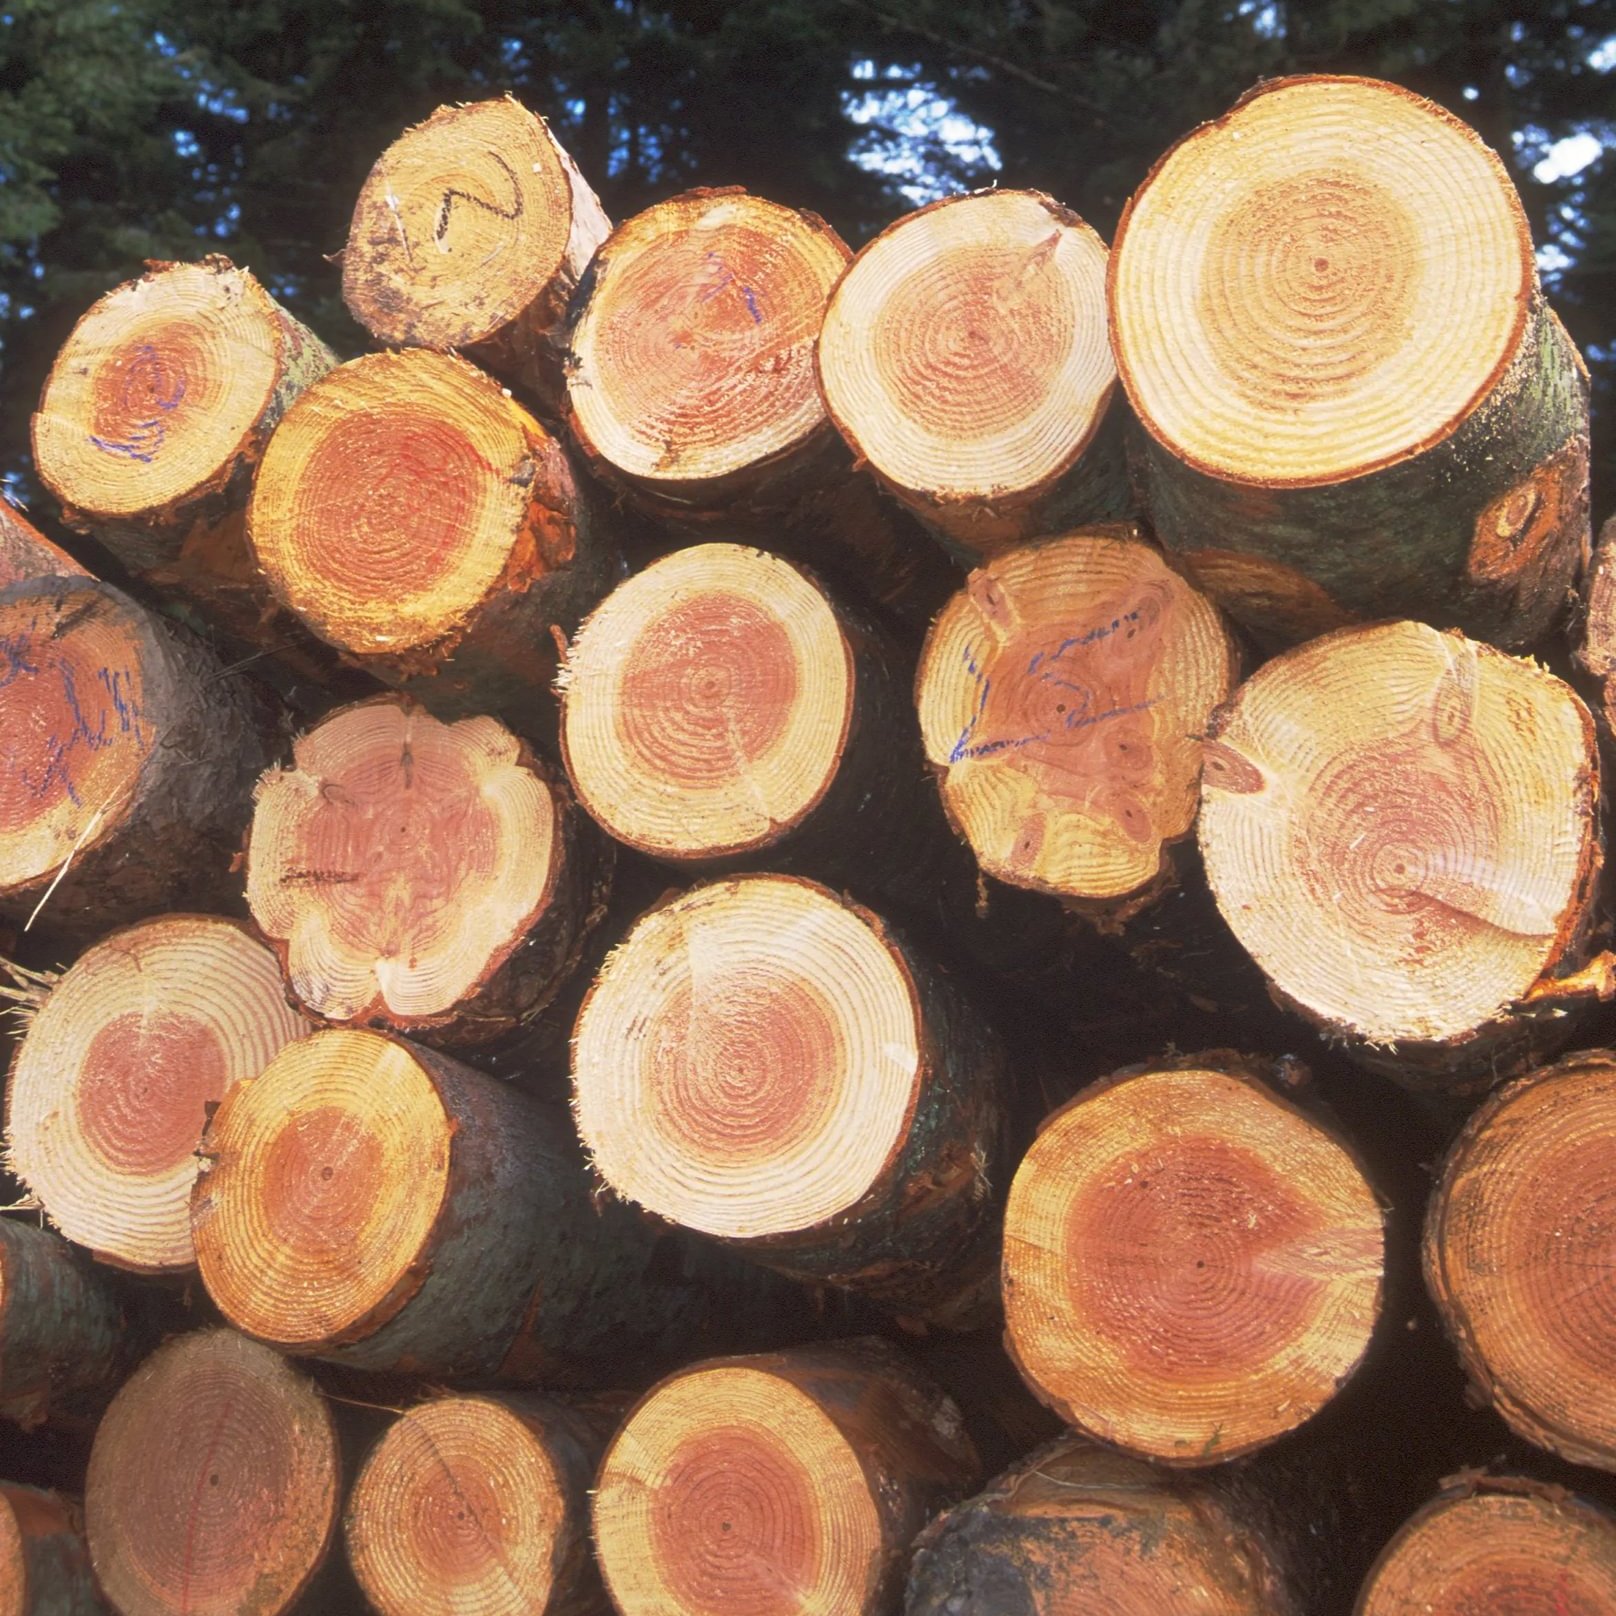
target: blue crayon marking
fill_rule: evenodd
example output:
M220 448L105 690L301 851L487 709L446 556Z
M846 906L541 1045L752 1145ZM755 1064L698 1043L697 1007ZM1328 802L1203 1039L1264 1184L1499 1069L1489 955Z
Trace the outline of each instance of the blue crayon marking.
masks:
M160 413L137 420L122 439L104 438L91 433L89 441L104 452L123 455L141 463L151 463L166 438L166 425L163 419L187 396L184 374L170 376L157 349L151 343L139 346L123 383L123 403L126 408L133 408L137 384L149 389L151 403Z

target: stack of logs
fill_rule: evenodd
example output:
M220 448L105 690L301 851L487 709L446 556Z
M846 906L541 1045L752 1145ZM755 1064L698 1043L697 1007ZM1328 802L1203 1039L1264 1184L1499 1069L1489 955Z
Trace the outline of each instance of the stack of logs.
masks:
M1497 157L1450 114L1388 83L1314 76L1269 82L1167 152L1127 207L1115 243L1031 190L956 196L900 219L855 255L820 218L730 188L684 193L614 227L544 121L509 99L441 110L382 153L356 204L341 288L374 348L344 362L228 260L153 265L84 314L34 416L33 459L74 537L59 545L0 508L0 941L14 1020L4 1123L12 1202L0 1230L0 1611L12 1616L355 1612L671 1616L1379 1616L1616 1611L1616 1055L1600 1048L1616 983L1602 888L1600 764L1616 691L1616 550L1590 546L1587 372L1541 292L1522 208Z

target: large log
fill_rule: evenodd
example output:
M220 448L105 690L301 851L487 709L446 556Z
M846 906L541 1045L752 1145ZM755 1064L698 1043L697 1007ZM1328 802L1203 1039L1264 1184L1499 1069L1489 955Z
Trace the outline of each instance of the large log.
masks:
M1156 531L1231 613L1272 636L1294 642L1353 617L1416 616L1510 646L1535 645L1561 619L1587 554L1588 378L1579 356L1542 296L1525 213L1501 162L1460 119L1398 86L1360 78L1308 76L1264 82L1222 118L1191 133L1158 163L1124 211L1111 258L1110 297L1117 367L1149 440L1143 462L1146 497Z
M854 452L889 490L957 553L976 562L1027 539L1125 515L1130 503L1105 304L1106 246L1078 216L1036 191L992 190L942 200L896 221L860 251L831 294L817 348L817 368L829 414Z
M199 1168L196 1156L210 1109L236 1080L257 1075L284 1045L309 1029L287 1003L276 958L242 924L226 918L173 914L120 930L85 952L55 983L34 1013L12 1064L5 1109L7 1165L42 1205L57 1229L104 1261L148 1273L189 1269L195 1260L189 1225L189 1196Z
M1599 767L1592 719L1571 689L1537 665L1416 622L1340 630L1266 663L1214 717L1205 754L1199 840L1212 890L1229 925L1286 1002L1360 1059L1406 1081L1452 1088L1489 1084L1564 1044L1578 1023L1567 1011L1581 992L1608 991L1608 966L1599 962L1584 976L1599 852Z
M171 908L216 906L226 900L229 868L249 813L251 784L268 760L269 709L251 682L228 676L202 643L94 579L28 580L0 593L0 916L37 930L56 943L83 942L114 927Z
M1014 1175L1004 1229L1003 1283L1008 1349L1035 1392L1075 1428L1140 1457L1178 1465L1217 1463L1253 1451L1301 1425L1325 1406L1361 1362L1380 1312L1384 1249L1382 1211L1351 1152L1337 1137L1265 1085L1256 1063L1221 1052L1117 1074L1084 1091L1050 1117Z
M1010 884L1054 894L1070 907L1110 923L1145 907L1175 881L1179 857L1198 810L1202 739L1212 709L1227 698L1239 674L1239 655L1217 609L1129 527L1085 530L1002 551L979 568L939 615L926 642L916 679L916 698L925 751L950 819L987 874Z
M260 780L246 858L246 894L253 917L280 957L292 991L311 1014L333 1024L382 1026L456 1046L488 1044L523 1028L548 1004L575 965L602 904L611 867L592 825L578 812L564 781L497 720L480 716L445 725L405 696L386 695L336 712L294 743L291 766L272 770Z
M343 297L352 316L382 344L458 351L525 390L543 409L557 412L564 389L559 327L585 267L612 228L598 200L545 121L509 97L441 108L393 142L375 163L359 195L342 258Z
M828 1616L882 1616L896 1607L912 1538L932 1512L967 1490L980 1476L979 1464L952 1402L886 1343L865 1339L825 1347L700 1363L661 1382L635 1407L603 1459L593 1502L595 1538L604 1579L621 1616L711 1616L717 1612L824 1612Z
M10 1482L0 1482L0 1611L6 1616L107 1616L109 1609L97 1590L83 1536L81 1512L73 1502L59 1493Z
M992 1307L1006 1130L1002 1050L957 989L873 914L805 879L759 875L708 884L650 911L609 959L581 1009L574 1041L574 1110L592 1164L617 1195L793 1277L855 1290L895 1312L968 1329Z

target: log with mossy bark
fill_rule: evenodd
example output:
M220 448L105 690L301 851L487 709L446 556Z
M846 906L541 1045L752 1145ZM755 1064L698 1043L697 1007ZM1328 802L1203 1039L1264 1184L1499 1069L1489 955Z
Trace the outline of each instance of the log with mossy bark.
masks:
M602 1461L594 1498L594 1532L601 1569L621 1616L708 1616L714 1612L776 1610L883 1616L896 1609L913 1536L936 1509L958 1497L980 1478L980 1465L953 1403L889 1343L863 1338L815 1348L698 1363L664 1380L636 1405Z
M74 1501L57 1492L10 1482L0 1482L0 1609L7 1616L109 1616L109 1609L97 1588L83 1534L81 1510Z
M1562 620L1588 551L1588 374L1542 295L1525 213L1500 159L1458 118L1398 86L1368 79L1313 75L1264 82L1222 118L1191 133L1159 162L1126 208L1110 260L1110 304L1118 370L1149 440L1142 460L1146 501L1156 531L1232 614L1285 644L1357 620L1412 615L1514 648L1536 645Z
M1592 718L1573 690L1542 668L1453 633L1406 621L1337 631L1267 662L1214 717L1204 755L1199 841L1212 891L1229 925L1285 1002L1361 1061L1410 1083L1457 1091L1486 1086L1547 1056L1574 1036L1580 1008L1611 991L1611 958L1591 955L1601 854L1598 761Z
M543 409L556 413L564 390L562 324L572 294L611 225L593 191L543 118L509 97L441 108L399 137L379 157L359 194L342 259L343 296L350 313L380 344L460 352L519 387Z
M232 901L231 864L250 810L251 784L268 760L275 708L252 681L227 672L201 641L143 609L111 586L87 578L26 580L0 593L0 916L59 945L84 942L116 926L172 908L215 908Z
M805 879L757 874L699 887L648 913L606 963L580 1013L574 1044L574 1110L596 1170L618 1196L793 1277L846 1288L900 1314L959 1329L981 1323L996 1304L994 1269L1008 1130L1002 1049L958 988L875 915Z

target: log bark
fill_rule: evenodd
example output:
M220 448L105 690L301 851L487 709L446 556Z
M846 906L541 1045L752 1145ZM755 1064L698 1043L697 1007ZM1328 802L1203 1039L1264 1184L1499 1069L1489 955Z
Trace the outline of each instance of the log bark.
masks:
M811 874L870 893L911 893L935 881L947 855L948 831L925 784L909 694L907 661L894 641L805 572L778 557L732 544L705 544L674 552L622 584L590 617L571 644L562 681L562 752L582 806L617 840L693 874L756 865Z
M309 1029L287 1003L276 958L244 925L226 918L175 914L118 931L87 951L61 976L34 1014L13 1062L6 1100L7 1166L38 1200L57 1229L104 1261L143 1272L179 1272L194 1266L188 1207L206 1115L235 1081L257 1075L283 1046Z
M1264 82L1221 119L1192 132L1158 163L1125 210L1111 259L1110 303L1119 374L1149 438L1142 466L1146 501L1156 532L1234 616L1286 644L1356 619L1412 615L1514 648L1536 645L1561 621L1588 551L1588 374L1541 292L1524 211L1501 162L1462 121L1398 86L1361 78L1310 76Z
M405 1411L372 1450L356 1482L344 1516L348 1555L365 1596L382 1616L575 1616L610 1616L590 1544L588 1495L600 1458L623 1410L618 1404L561 1403L519 1395L443 1395Z
M985 872L1001 881L1054 895L1075 910L1113 924L1142 909L1176 882L1178 863L1198 810L1202 739L1212 709L1227 698L1239 676L1239 654L1216 608L1128 527L1083 530L1002 551L976 571L937 617L916 675L916 699L926 756L949 818Z
M0 495L0 590L21 581L44 577L88 576L88 570L66 552L39 532L4 495Z
M273 713L257 687L226 672L201 643L95 579L36 579L0 592L0 915L59 944L80 942L168 908L216 908L229 890L229 867L250 810L250 785L267 761Z
M567 979L604 904L612 864L601 840L576 806L564 781L497 720L485 716L444 724L405 696L387 695L333 713L294 744L291 767L269 771L260 781L246 858L246 892L253 917L281 960L291 991L312 1015L331 1024L387 1027L454 1047L485 1045L519 1031L543 1010Z
M1616 1611L1616 1515L1557 1487L1519 1477L1464 1476L1455 1480L1403 1527L1384 1550L1360 1592L1353 1616L1468 1616L1477 1612L1521 1612L1523 1616Z
M619 1196L795 1278L847 1288L897 1313L968 1329L991 1314L1006 1144L1002 1048L955 986L870 912L804 879L759 874L700 887L648 913L609 959L580 1012L574 1043L574 1111L596 1171Z
M1035 191L993 190L944 199L899 219L861 250L831 295L817 347L817 370L828 410L858 460L957 555L974 564L1028 539L1126 515L1130 502L1105 305L1106 246L1076 214Z
M263 459L248 514L252 549L276 597L355 666L414 695L442 718L493 712L525 734L554 728L548 691L564 638L617 580L619 561L592 497L560 443L488 376L457 357L421 350L368 355L340 366L305 393L288 413Z
M182 1616L201 1611L252 1611L255 1616L279 1616L296 1604L325 1560L334 1536L340 1502L340 1453L330 1408L309 1380L274 1352L225 1329L209 1329L172 1339L146 1360L119 1392L97 1432L86 1481L85 1516L91 1558L100 1584L123 1616Z
M1616 614L1616 517L1611 517L1601 528L1584 588L1582 621L1574 645L1577 666L1594 681L1598 696L1595 709L1607 737L1616 732Z
M1383 1214L1352 1153L1339 1139L1265 1085L1256 1062L1221 1052L1112 1075L1052 1113L1015 1174L1005 1215L1003 1272L1008 1350L1036 1394L1078 1430L1140 1457L1179 1466L1218 1463L1255 1450L1298 1427L1325 1406L1361 1362L1380 1311L1384 1257Z
M623 1616L707 1616L707 1612L790 1608L870 1616L896 1609L911 1541L929 1515L973 1485L981 1471L954 1404L885 1342L863 1339L830 1346L700 1363L661 1382L637 1405L605 1455L596 1487L593 1524L605 1584ZM780 1603L782 1588L791 1590L790 1606Z
M1605 1321L1616 1291L1606 1264L1607 1226L1603 1211L1610 1191L1609 1129L1616 1114L1616 1055L1598 1049L1568 1057L1500 1089L1472 1115L1452 1147L1431 1200L1422 1246L1427 1285L1477 1393L1522 1437L1580 1464L1616 1472L1616 1353Z
M1199 840L1211 888L1229 925L1286 1002L1360 1060L1407 1082L1454 1090L1487 1085L1561 1047L1576 1031L1578 1004L1609 989L1609 958L1589 961L1590 921L1601 852L1597 813L1599 769L1592 719L1571 689L1538 666L1422 624L1402 622L1339 631L1266 663L1214 717L1205 754Z
M426 121L410 128L381 154L359 194L342 260L343 296L350 313L382 345L458 351L525 391L541 408L555 415L564 392L562 340L557 335L572 293L611 226L595 194L543 119L509 97L438 109Z
M0 1417L31 1429L51 1416L59 1404L111 1389L125 1369L133 1330L118 1292L111 1282L65 1240L48 1231L9 1217L0 1219Z
M237 1085L223 1100L203 1144L204 1170L193 1199L193 1228L202 1279L219 1310L237 1327L288 1352L371 1370L509 1384L602 1384L629 1365L660 1361L705 1341L726 1341L758 1319L788 1310L793 1298L724 1256L660 1234L625 1207L599 1207L562 1107L533 1101L442 1055L375 1032L331 1028L289 1046L260 1077Z
M110 1610L97 1589L82 1532L81 1512L72 1501L58 1493L10 1482L0 1483L0 1610L11 1616L110 1616Z

